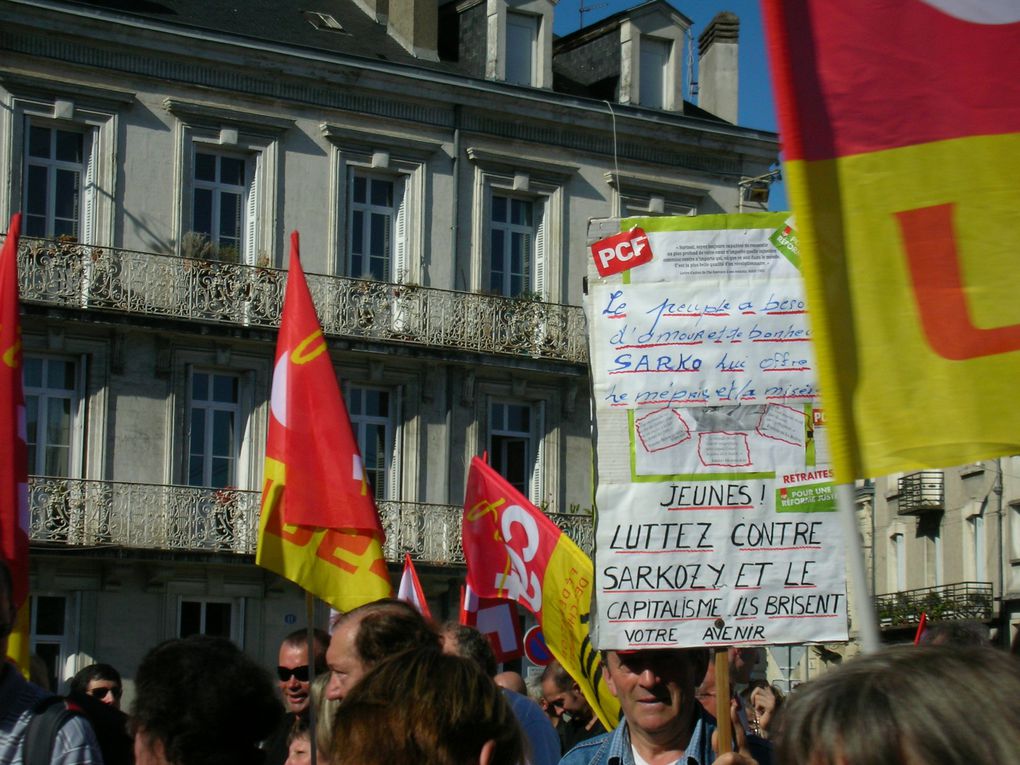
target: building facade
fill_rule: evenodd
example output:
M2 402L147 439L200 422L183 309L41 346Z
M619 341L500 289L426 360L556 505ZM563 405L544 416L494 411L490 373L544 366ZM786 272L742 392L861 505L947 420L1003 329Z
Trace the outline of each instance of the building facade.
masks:
M289 231L300 231L302 258L387 533L387 557L395 565L411 552L436 616L456 615L464 572L459 523L468 462L480 453L584 546L591 546L591 450L586 338L581 306L588 218L633 214L698 214L736 211L743 181L765 175L777 158L776 135L734 125L682 99L690 21L668 4L655 0L554 41L552 0L483 0L443 4L419 0L336 0L233 4L172 0L134 3L1 0L0 5L0 215L25 212L19 258L31 475L33 646L58 682L92 660L112 662L130 677L146 649L163 639L199 631L227 635L271 665L280 638L303 621L300 590L253 564L271 369L288 263ZM702 45L702 69L719 113L735 116L736 20L728 15Z

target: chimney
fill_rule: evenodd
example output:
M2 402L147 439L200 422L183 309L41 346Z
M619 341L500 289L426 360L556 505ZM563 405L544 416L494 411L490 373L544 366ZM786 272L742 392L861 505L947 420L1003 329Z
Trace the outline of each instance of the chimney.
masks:
M388 0L387 31L391 36L415 57L431 61L439 61L437 48L438 0Z
M739 18L733 12L725 11L716 15L699 38L699 87L698 106L727 121L736 124L738 116L738 52Z

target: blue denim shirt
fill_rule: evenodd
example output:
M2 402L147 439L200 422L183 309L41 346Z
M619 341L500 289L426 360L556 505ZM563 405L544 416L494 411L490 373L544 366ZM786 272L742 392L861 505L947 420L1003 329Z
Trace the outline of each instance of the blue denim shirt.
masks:
M561 758L559 765L635 765L629 733L628 725L625 720L613 731L587 740L577 745ZM678 761L683 765L711 765L715 757L711 747L711 738L716 726L715 720L703 710L700 704L696 704L697 719L690 739L683 755Z

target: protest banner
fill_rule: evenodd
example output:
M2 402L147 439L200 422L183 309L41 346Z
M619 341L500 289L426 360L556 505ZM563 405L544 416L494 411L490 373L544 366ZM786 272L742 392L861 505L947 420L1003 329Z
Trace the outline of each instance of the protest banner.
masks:
M704 645L796 643L847 640L847 610L843 546L815 368L794 230L787 213L672 217L593 221L590 228L591 258L586 299L596 425L597 509L593 642L597 647L626 649Z

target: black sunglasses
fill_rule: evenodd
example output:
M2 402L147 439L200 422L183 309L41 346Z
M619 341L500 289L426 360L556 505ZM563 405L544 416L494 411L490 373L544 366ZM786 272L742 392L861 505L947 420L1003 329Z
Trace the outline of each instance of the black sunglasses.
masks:
M91 696L98 699L103 699L109 692L113 695L115 699L119 699L122 694L122 689L115 687L97 687L89 690L87 693Z
M309 669L308 665L296 666L298 667L288 668L278 665L277 671L280 682L287 682L292 676L300 682L308 682L309 678Z

